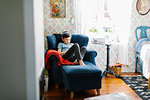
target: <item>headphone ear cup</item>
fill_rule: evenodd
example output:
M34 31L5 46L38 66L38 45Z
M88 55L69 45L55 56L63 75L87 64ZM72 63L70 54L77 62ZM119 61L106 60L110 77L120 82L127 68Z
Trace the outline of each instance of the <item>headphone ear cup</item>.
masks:
M64 34L65 36L65 34L70 36L71 38L71 35L68 31L64 31L61 35L62 39Z

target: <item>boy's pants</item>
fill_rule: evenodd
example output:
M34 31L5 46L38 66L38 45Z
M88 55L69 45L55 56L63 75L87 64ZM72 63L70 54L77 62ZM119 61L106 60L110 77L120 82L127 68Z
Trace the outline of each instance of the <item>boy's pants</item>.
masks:
M80 49L79 45L76 43L63 55L62 56L63 58L69 60L67 61L74 62L77 58L77 61L82 60L86 52L86 47L84 46Z

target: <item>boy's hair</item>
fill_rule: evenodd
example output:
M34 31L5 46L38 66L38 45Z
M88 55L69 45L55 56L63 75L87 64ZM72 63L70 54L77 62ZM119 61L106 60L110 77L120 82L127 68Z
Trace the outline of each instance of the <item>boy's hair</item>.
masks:
M62 38L66 38L71 37L71 35L68 31L64 31L62 34Z

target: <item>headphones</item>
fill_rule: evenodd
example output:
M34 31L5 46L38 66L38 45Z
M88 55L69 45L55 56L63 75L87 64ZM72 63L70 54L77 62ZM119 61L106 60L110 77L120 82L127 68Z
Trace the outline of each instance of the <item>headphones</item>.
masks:
M62 38L64 34L68 34L71 38L71 34L67 31L64 31L61 35Z

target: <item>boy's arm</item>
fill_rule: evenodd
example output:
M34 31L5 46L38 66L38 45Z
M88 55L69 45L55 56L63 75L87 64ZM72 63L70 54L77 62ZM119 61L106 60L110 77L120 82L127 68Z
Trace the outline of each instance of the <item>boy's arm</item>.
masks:
M65 51L61 52L61 49L59 49L57 50L60 55L62 55L66 53L68 51Z

